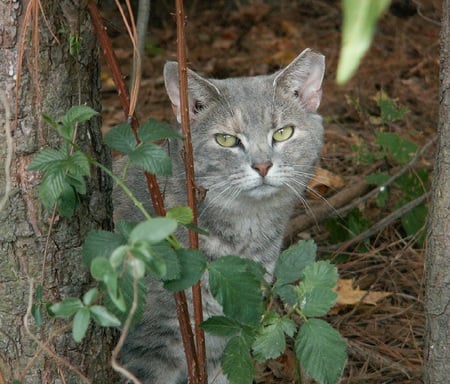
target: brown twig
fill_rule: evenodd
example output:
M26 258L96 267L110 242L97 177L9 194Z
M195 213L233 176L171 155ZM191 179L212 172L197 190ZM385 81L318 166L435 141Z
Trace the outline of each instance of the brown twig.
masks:
M322 251L335 251L339 253L343 251L349 247L362 241L367 238L372 236L386 227L392 223L397 220L410 211L415 208L429 198L431 192L428 192L404 205L398 209L375 224L367 230L363 232L351 239L343 243L333 245L319 249Z
M193 223L197 226L197 210L195 194L196 190L195 185L193 152L190 130L189 109L187 90L188 84L186 57L185 22L183 0L176 0L177 45L177 51L179 82L180 96L181 124L183 133L185 138L184 145L184 159L186 178L187 202L193 213ZM197 377L191 383L197 382L200 384L205 384L207 379L206 368L206 357L204 335L203 331L199 326L203 319L201 291L201 286L199 281L192 289L195 326L197 361L192 362L193 373L197 370ZM190 247L194 249L198 249L198 233L189 229L189 239Z
M112 48L111 42L105 31L105 27L97 7L94 0L88 0L88 7L94 27L104 54L108 66L112 74L113 80L117 88L120 100L125 113L131 123L132 128L137 138L138 121L135 115L130 116L130 99L127 88L123 80L116 57ZM195 361L195 346L188 311L186 297L184 292L178 292L173 295L176 302L177 314L180 325L180 329L188 362ZM158 215L164 216L166 212L163 199L155 175L146 172L145 174L154 209Z

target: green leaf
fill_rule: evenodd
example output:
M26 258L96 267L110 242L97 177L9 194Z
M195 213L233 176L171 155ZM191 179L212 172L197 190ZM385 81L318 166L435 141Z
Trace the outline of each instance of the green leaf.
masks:
M397 107L395 102L387 96L383 96L377 101L381 111L381 120L382 124L387 124L399 120L403 119L404 114L408 111L408 107Z
M403 138L397 134L388 132L378 132L376 135L376 144L382 146L384 150L391 154L393 158L397 163L401 164L405 164L410 161L417 151L418 146L412 142Z
M304 268L308 265L314 262L316 258L317 248L316 244L311 240L306 241L301 241L298 243L293 245L281 253L277 261L275 268L275 275L277 278L276 286L280 286L284 284L295 282L301 278Z
M119 284L119 277L117 272L104 275L103 280L107 288L108 296L115 308L122 312L125 312L127 308L125 299Z
M66 121L71 124L80 123L90 120L93 116L98 115L99 113L90 107L83 105L79 105L77 106L73 106L66 112L65 117Z
M166 273L162 278L165 280L172 280L180 278L180 264L179 259L176 253L170 245L165 241L157 244L152 244L151 249L152 254L154 258L158 258L164 261L166 268Z
M177 138L181 139L183 137L176 132L175 132L170 125L164 122L151 118L139 127L138 136L142 142L150 142L164 139Z
M68 218L72 217L76 207L78 206L78 200L77 195L73 188L70 185L66 184L66 186L59 196L57 200L58 205L57 210L60 216Z
M311 288L305 291L303 281L299 286L299 290L304 292L298 296L298 302L299 308L304 316L311 317L323 316L332 308L336 301L337 295L334 291L329 288L317 287Z
M58 317L69 317L75 314L79 309L83 308L83 304L80 299L76 298L68 298L58 303L52 304L48 309L51 316Z
M179 224L184 225L190 224L193 220L193 213L191 207L180 206L178 207L169 208L167 211L166 217L168 217L176 220Z
M184 290L194 285L201 277L206 269L207 265L206 258L200 251L193 249L179 249L175 251L178 257L180 270L180 278L163 282L165 288L171 291L179 291Z
M120 246L125 244L125 239L122 235L107 231L99 230L91 230L88 234L84 242L83 247L83 262L89 266L94 258L98 257L109 258L113 251Z
M83 301L84 305L88 306L93 304L98 297L99 295L99 291L97 288L93 288L91 289L83 295Z
M34 319L37 326L41 326L43 323L43 319L42 304L40 304L34 303L32 306L32 315Z
M166 176L171 175L172 171L172 164L171 160L166 151L157 145L150 143L144 143L138 145L134 150L128 153L128 155L132 163L133 163L146 171L159 176Z
M65 154L60 151L52 149L47 149L42 151L35 156L30 164L27 169L29 171L47 171L51 170L55 168L55 164L60 164L60 162L66 159Z
M296 330L296 326L294 322L287 318L281 318L278 314L271 312L265 318L263 322L264 327L261 329L252 345L253 353L256 359L260 361L264 361L268 359L274 359L280 356L286 350L286 334L291 337L293 336Z
M107 327L117 327L121 325L121 321L113 314L109 311L108 311L106 307L98 305L93 305L95 306L90 307L90 311L95 321L102 326Z
M145 275L146 269L146 265L144 261L138 258L132 258L128 260L128 266L131 270L130 272L138 279L142 279ZM164 275L165 273L165 268L164 270Z
M44 207L49 211L51 210L56 202L67 186L66 179L66 169L58 164L59 166L54 168L51 172L46 172L41 182L39 189L39 196Z
M99 281L103 281L105 276L115 272L113 268L108 260L102 257L97 257L92 260L90 268L91 275L97 280Z
M68 162L67 163L68 170L75 175L86 176L90 176L90 166L88 157L83 152L79 151L75 151L70 157Z
M262 281L255 277L253 261L247 259L243 259L236 256L224 256L212 262L209 267L209 281L211 292L214 297L223 307L224 314L244 324L254 323L258 322L262 313L262 294L261 287Z
M293 307L297 302L298 295L295 290L295 287L292 285L286 284L288 285L277 286L275 292L278 296L279 295L283 302L287 304L291 307Z
M319 319L310 319L302 325L297 335L295 345L296 355L305 370L313 379L318 381L323 384L332 384L337 383L342 373L347 358L346 347L345 343L340 334L324 321Z
M241 333L242 329L242 325L236 321L227 317L223 316L213 316L209 318L200 324L201 328L206 332L212 335L223 337L231 337Z
M90 321L90 313L89 308L83 308L79 309L76 313L74 317L73 323L72 330L73 337L76 342L80 342L84 337L88 328Z
M129 123L123 123L113 127L110 131L106 133L104 137L104 141L109 147L118 151L124 154L128 154L132 152L136 148L137 142L134 134L131 127Z
M151 244L155 244L159 243L165 239L172 234L176 230L177 226L176 220L170 218L164 217L158 217L140 223L132 230L129 237L129 241L132 243L139 241L145 241Z
M357 69L361 59L371 44L376 22L386 8L387 8L391 0L342 0L343 17L342 38L341 50L337 73L337 83L341 84L347 81Z
M402 216L401 220L402 226L408 236L413 236L417 234L421 234L417 237L417 242L419 246L422 246L425 239L425 233L424 229L426 222L428 210L425 204L423 203L413 209ZM419 231L423 231L422 233Z
M222 363L222 368L229 381L229 384L252 384L256 372L250 352L250 347L244 337L236 336L230 339L225 348Z
M159 279L165 277L167 273L167 266L164 259L158 253L154 252L151 244L145 241L136 241L130 249L130 253L143 262L147 267L152 275ZM135 267L141 268L136 265Z
M43 113L42 116L42 117L44 121L55 129L57 129L58 125L58 124L52 117L48 115Z
M333 265L327 260L321 260L323 261L316 262L305 267L303 275L303 282L306 290L307 289L319 287L322 288L333 288L336 284L338 280L338 275L337 268Z

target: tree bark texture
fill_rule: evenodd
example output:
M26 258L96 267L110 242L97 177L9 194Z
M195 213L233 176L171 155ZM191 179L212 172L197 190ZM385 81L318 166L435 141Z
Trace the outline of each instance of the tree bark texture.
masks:
M5 204L0 207L0 384L18 380L22 383L75 383L88 382L75 372L82 372L93 383L115 383L108 368L113 337L113 332L91 326L83 342L78 344L74 342L69 331L60 331L67 321L49 318L44 311L43 326L38 326L31 315L26 328L24 318L29 307L30 289L34 298L38 284L43 286L42 302L55 302L69 296L78 297L89 288L90 280L89 272L82 262L82 243L88 231L94 228L112 229L112 205L110 197L112 186L109 179L97 169L92 169L87 194L80 197L81 208L69 219L56 216L52 222L52 213L44 210L38 199L38 190L41 174L27 171L27 167L39 151L45 148L59 148L61 142L55 131L42 120L42 113L58 119L72 106L83 104L100 111L98 49L83 0L1 0L0 8L0 89L4 94L0 107L0 200L5 199ZM77 144L100 162L108 164L111 158L101 141L100 119L96 117L78 128ZM12 146L8 144L8 130L12 137ZM24 55L21 67L21 49ZM15 86L17 77L21 86ZM72 49L79 44L79 51Z
M450 62L450 0L444 0L441 37L440 102L439 135L432 195L432 201L429 214L429 229L426 256L426 333L424 382L432 384L444 384L449 382L450 372L450 115L450 74L449 70Z

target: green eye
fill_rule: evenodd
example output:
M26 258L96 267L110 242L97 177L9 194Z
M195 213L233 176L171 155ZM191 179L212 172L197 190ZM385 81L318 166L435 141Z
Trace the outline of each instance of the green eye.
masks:
M216 142L223 147L234 147L240 144L240 139L235 136L227 134L216 134L215 137Z
M273 140L276 142L282 142L287 140L291 138L294 132L294 127L292 126L286 126L274 132L273 136Z

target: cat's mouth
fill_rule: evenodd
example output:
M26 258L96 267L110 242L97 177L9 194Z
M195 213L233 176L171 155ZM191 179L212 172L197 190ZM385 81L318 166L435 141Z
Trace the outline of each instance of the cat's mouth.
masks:
M270 183L265 180L262 180L261 183L245 191L250 196L254 198L258 198L258 199L272 196L279 191L279 186L274 185Z

